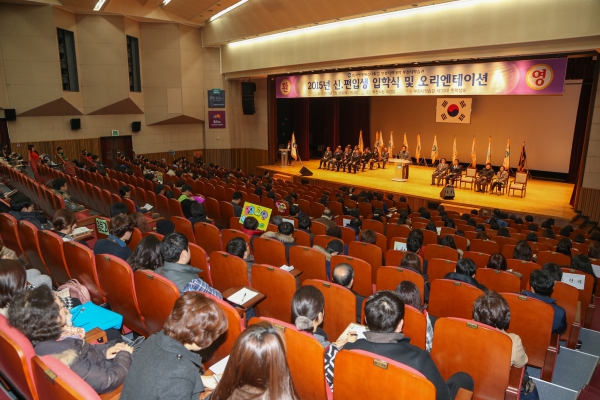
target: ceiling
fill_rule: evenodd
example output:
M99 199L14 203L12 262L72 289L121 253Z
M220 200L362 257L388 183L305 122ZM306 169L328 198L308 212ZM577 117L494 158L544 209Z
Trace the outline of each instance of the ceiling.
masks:
M98 0L0 0L6 2L29 4L49 4L77 13L123 15L139 21L148 22L175 22L203 28L203 41L205 46L216 46L226 43L256 36L285 31L341 20L405 9L449 2L458 0L294 0L250 0L214 21L208 21L212 16L236 3L239 0L171 0L164 6L162 0L105 0L100 11L93 11Z

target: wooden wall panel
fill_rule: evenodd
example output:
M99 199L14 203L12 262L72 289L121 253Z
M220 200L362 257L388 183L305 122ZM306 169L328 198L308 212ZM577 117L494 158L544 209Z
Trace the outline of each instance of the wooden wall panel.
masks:
M596 222L600 222L600 189L587 188L583 187L581 190L580 195L578 199L577 210L580 211L583 216L589 217L590 221Z
M62 147L65 155L69 160L76 159L81 162L81 153L84 149L93 154L100 155L100 138L88 138L90 139L63 140L36 142L11 143L11 147L12 151L19 152L26 161L28 157L28 145L33 144L40 155L45 153L51 155L53 160L55 159L54 154L57 147Z

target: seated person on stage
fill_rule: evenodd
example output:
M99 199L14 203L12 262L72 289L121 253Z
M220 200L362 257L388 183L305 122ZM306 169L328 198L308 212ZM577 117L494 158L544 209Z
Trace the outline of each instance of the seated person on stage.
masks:
M534 270L530 276L531 291L524 290L522 293L528 296L539 300L551 306L554 310L554 315L553 319L552 332L558 334L562 334L567 329L566 315L565 310L556 304L556 300L550 297L553 291L555 281L552 275L547 270Z
M459 159L455 159L450 167L445 179L446 179L446 185L450 185L450 182L454 183L457 179L460 179L462 172L462 168L459 163Z
M367 351L388 358L412 368L420 372L436 387L436 400L444 400L453 399L461 388L473 391L474 385L473 379L467 374L463 372L457 372L445 382L428 352L410 344L410 339L401 334L404 323L405 304L396 293L391 291L380 291L368 298L365 307L365 316L369 331L364 332L365 339L359 339L352 343L347 343L344 347L349 350L355 349Z
M350 164L352 155L352 150L350 146L347 146L344 151L341 161L337 164L337 171L339 171L341 165L343 173L344 172L346 171L346 167L350 168Z
M242 212L242 207L240 204L242 200L242 193L238 191L237 191L233 193L231 203L233 207L235 217L240 217Z
M332 278L333 282L348 289L352 291L356 298L356 322L361 323L360 319L362 307L362 303L365 297L364 297L357 293L352 290L353 285L354 281L354 271L351 265L344 263L342 263L337 265L334 269Z
M378 147L374 147L371 159L369 163L369 167L372 171L373 167L373 164L376 162L379 168L379 162L380 156Z
M164 265L156 270L156 272L173 282L177 287L180 293L191 291L197 291L207 293L222 299L221 293L217 290L211 287L198 276L199 269L189 265L191 255L187 237L180 233L174 232L164 237L161 243L160 248L164 261Z
M337 147L332 157L328 162L326 168L327 170L331 169L332 171L337 168L338 171L339 169L340 163L342 159L343 154L344 154L341 148L341 146L337 146Z
M372 154L369 147L367 147L363 153L361 157L362 171L363 173L365 170L365 168L372 158Z
M464 259L460 259L456 264L455 271L449 273L444 276L444 279L448 279L463 282L471 285L476 287L485 292L487 289L483 284L478 283L475 277L476 270L477 268L474 262L469 257Z
M485 190L486 185L492 181L494 174L494 172L492 168L490 163L487 163L485 167L479 172L479 176L476 180L476 191L479 192L484 192Z
M411 157L409 151L408 151L406 146L403 145L400 152L398 154L398 158L404 160L411 161Z
M389 148L385 147L382 152L381 155L381 161L383 165L383 169L385 169L385 166L386 164L389 160L389 154L388 149ZM378 161L377 163L378 167L380 166Z
M441 181L447 173L448 171L448 165L445 158L441 158L440 161L436 167L436 168L432 174L432 180L431 185L436 185L435 181L437 178L437 183L438 187Z
M509 174L506 170L504 166L501 166L496 176L496 180L492 183L491 190L492 194L494 192L497 187L498 193L499 194L501 194L501 190L507 185Z
M361 153L357 145L355 148L351 156L350 161L348 164L348 173L350 173L352 169L353 170L355 174L360 167L361 157Z
M320 164L318 168L320 170L322 166L325 170L326 169L329 162L332 158L332 155L331 148L328 146L325 151L323 157L320 161Z

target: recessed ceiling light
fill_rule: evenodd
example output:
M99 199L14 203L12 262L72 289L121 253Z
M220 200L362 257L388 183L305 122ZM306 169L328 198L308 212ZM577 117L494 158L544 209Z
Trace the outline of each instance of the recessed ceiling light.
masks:
M212 17L211 17L209 21L213 21L220 17L221 16L229 12L247 2L249 0L242 0L225 9L216 14Z
M98 0L98 1L93 9L93 11L100 11L102 7L105 2L105 0Z

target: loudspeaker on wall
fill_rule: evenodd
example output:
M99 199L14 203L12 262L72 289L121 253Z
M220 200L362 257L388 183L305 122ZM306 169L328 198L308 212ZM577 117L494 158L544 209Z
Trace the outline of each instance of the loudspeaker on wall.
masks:
M16 121L16 113L15 109L5 109L4 111L5 119L8 121Z
M440 197L445 200L450 200L454 199L455 195L455 191L453 186L445 186L440 193Z
M131 127L133 132L137 132L141 131L141 122L139 121L135 121L131 123Z
M70 120L70 126L71 130L77 130L81 129L81 121L79 118L75 118Z
M254 93L256 90L256 84L253 82L242 82L242 97L243 115L254 115L255 113Z
M307 168L306 167L302 167L300 171L299 171L302 176L311 176L313 175L312 171L311 171Z

